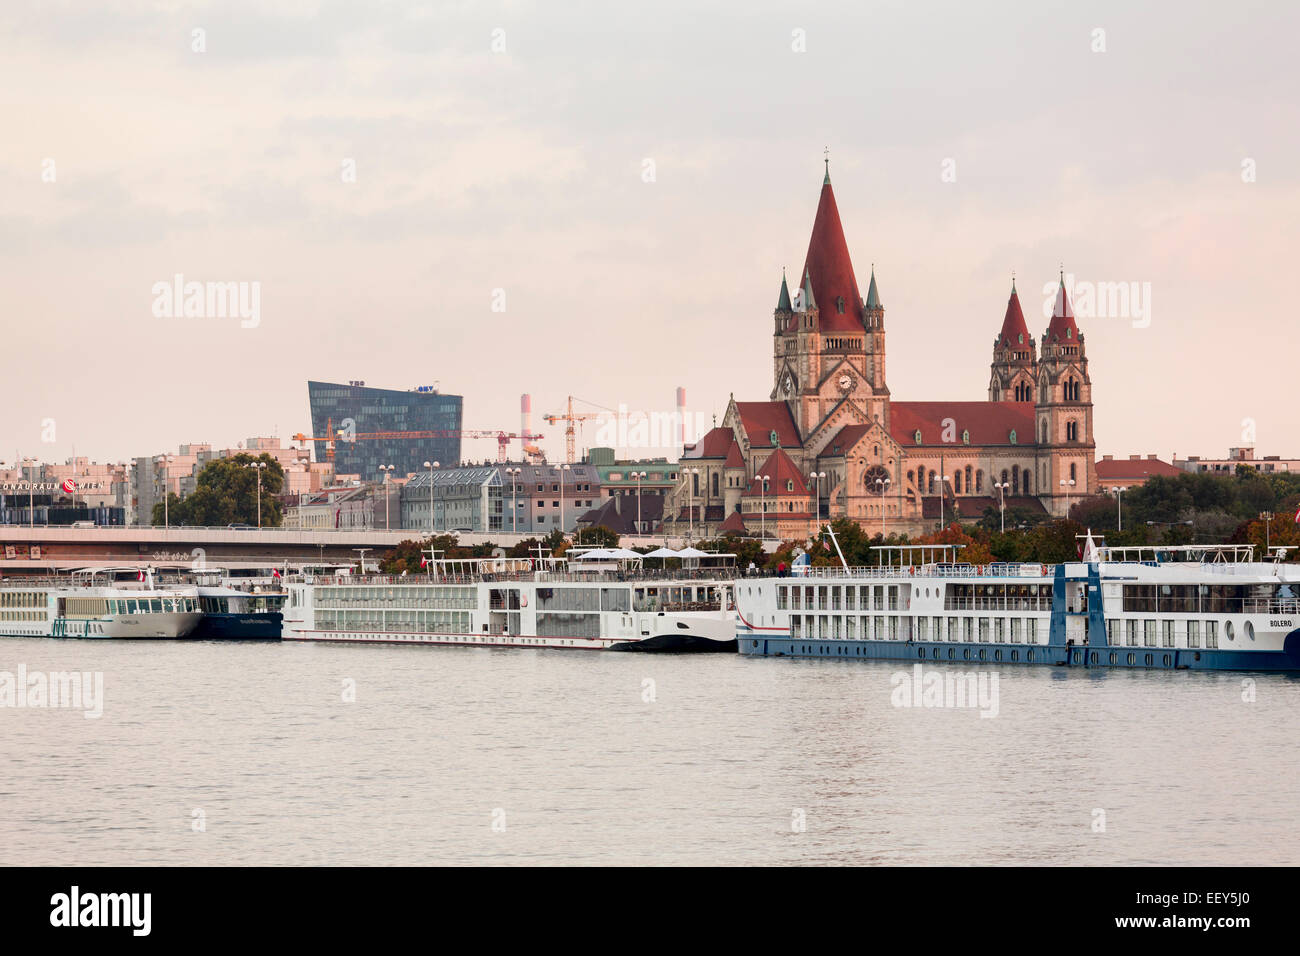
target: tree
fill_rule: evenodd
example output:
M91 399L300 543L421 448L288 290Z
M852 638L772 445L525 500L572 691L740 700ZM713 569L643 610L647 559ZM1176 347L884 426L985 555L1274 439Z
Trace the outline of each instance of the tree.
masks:
M379 556L377 562L381 573L386 574L416 573L426 571L421 565L421 560L431 549L439 560L459 560L494 557L499 549L495 544L488 542L476 545L461 545L453 535L442 534L426 539L407 539Z
M609 528L601 525L579 529L575 534L574 545L593 546L604 548L618 548L621 539L618 533Z
M284 481L283 469L275 458L265 452L256 457L246 452L233 457L218 459L208 463L198 475L195 491L183 500L169 495L166 518L171 524L208 527L223 527L232 523L258 525L258 475L260 470L261 512L261 527L279 527L282 523L282 510L277 496L281 493ZM152 517L155 524L162 524L164 517L161 505L155 505ZM262 463L265 467L257 469L249 468L252 463Z
M185 524L184 520L178 520L176 516L180 510L181 499L177 494L171 492L167 493L167 502L166 506L161 502L155 502L151 517L151 524L155 526L162 526L166 524Z
M972 564L986 564L992 562L992 556L987 543L978 540L958 523L954 522L939 531L916 539L916 544L939 544L962 545L955 555L955 561Z

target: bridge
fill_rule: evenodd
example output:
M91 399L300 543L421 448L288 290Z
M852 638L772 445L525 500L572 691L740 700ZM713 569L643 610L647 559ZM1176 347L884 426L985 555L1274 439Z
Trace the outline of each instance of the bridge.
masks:
M367 562L406 540L428 540L428 530L341 529L149 527L92 527L0 525L0 576L69 570L90 567L193 567L204 565L237 569L323 563L340 564L356 563L365 548ZM499 533L456 533L457 542L467 546L488 543L509 547L531 535ZM623 546L658 546L664 543L663 537L624 537ZM669 538L668 546L681 546L681 539Z

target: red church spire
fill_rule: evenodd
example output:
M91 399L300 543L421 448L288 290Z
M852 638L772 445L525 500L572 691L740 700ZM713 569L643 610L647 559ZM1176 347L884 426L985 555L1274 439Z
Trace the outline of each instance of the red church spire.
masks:
M1078 343L1079 333L1065 287L1062 270L1061 278L1051 320L1046 335L1046 341L1042 344L1055 343Z
M816 292L820 312L819 325L823 331L861 331L864 327L861 301L829 176L828 169L823 184L806 258L804 271Z
M1013 279L1011 291L1004 320L998 338L998 347L1020 350L1028 346L1030 337Z

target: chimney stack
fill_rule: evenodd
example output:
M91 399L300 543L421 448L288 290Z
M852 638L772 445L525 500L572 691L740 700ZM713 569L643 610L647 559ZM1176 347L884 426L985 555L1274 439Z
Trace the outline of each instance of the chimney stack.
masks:
M678 387L676 391L677 409L679 421L680 435L680 443L684 450L687 440L686 411L686 390L682 387Z

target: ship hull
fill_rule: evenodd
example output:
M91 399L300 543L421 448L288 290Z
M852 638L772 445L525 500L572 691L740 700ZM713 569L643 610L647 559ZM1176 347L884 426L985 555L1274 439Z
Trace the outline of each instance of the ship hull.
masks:
M261 612L233 613L205 613L197 628L189 636L194 639L251 640L279 640L281 636L283 616L281 612Z
M1243 651L1216 649L1087 646L1077 647L1011 644L798 639L785 635L762 635L742 632L738 640L739 653L748 656L789 657L843 660L883 660L913 662L1012 665L1043 665L1095 669L1108 668L1131 669L1282 672L1300 670L1300 660L1290 652L1293 646L1300 652L1300 636L1289 642L1287 651Z

